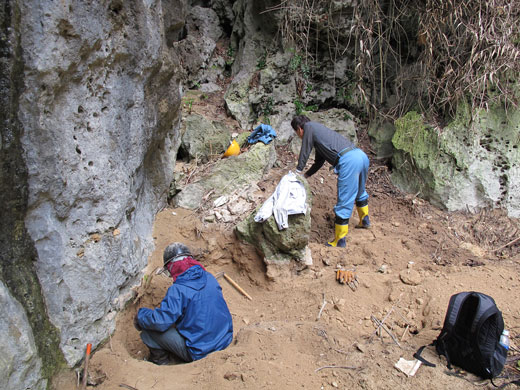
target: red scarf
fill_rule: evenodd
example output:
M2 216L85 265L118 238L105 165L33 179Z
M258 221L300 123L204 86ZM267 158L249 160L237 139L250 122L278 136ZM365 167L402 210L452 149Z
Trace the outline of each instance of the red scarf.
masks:
M188 256L183 259L179 261L167 263L167 267L174 282L176 281L177 277L191 267L196 265L200 266L204 271L205 269L201 263L189 256Z

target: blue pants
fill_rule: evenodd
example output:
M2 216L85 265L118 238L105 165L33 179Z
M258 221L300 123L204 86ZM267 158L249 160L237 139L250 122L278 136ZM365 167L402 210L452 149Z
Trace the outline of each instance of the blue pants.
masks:
M179 359L185 362L191 362L193 360L186 346L184 337L180 334L174 325L164 332L160 332L148 330L143 330L140 335L142 340L149 348L165 350L169 352Z
M369 165L369 160L366 154L361 149L357 148L341 156L333 171L338 174L337 191L337 203L334 208L335 216L342 219L349 219L352 214L354 202L361 202L367 200L369 197L365 189L365 185L367 177Z

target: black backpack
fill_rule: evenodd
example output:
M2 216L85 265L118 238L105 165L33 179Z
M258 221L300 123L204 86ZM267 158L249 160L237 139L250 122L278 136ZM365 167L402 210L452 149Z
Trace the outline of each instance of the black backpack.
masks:
M433 343L439 355L444 355L447 360L447 365L451 370L451 365L455 365L467 371L475 374L485 379L493 378L499 375L503 368L506 361L507 351L499 342L504 326L503 317L494 300L490 296L476 292L462 292L451 296L441 333ZM429 363L420 357L423 347L422 346L414 356L427 364Z

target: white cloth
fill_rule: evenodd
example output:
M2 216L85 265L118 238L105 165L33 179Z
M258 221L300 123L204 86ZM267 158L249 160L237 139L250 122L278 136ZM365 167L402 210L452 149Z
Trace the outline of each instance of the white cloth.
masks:
M288 228L288 215L306 213L307 209L306 198L306 193L304 185L300 182L292 171L289 171L280 181L272 195L266 200L253 219L257 222L263 222L273 215L278 226L278 230L282 230Z

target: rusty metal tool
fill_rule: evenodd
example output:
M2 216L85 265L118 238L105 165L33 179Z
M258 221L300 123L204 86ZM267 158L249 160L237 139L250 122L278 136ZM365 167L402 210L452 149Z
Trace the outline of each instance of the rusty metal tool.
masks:
M218 279L223 276L230 284L242 294L250 300L252 300L251 296L250 296L232 279L223 271L218 273L215 276L216 279Z

